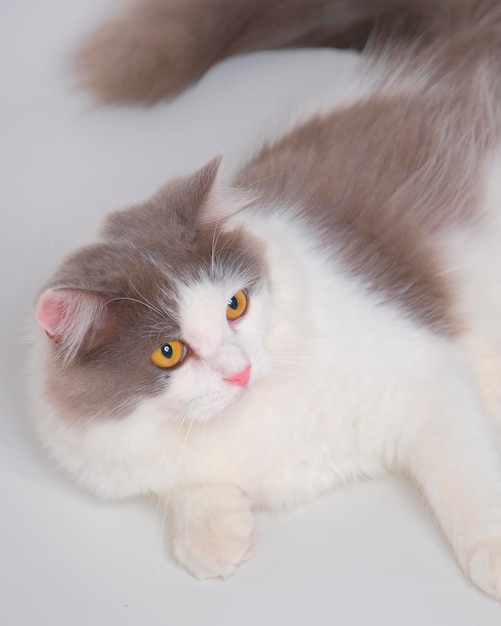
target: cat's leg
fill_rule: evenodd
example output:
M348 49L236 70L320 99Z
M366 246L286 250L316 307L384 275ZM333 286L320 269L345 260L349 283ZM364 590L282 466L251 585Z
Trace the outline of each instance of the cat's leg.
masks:
M424 407L421 401L420 410L425 412L425 416L410 415L411 420L415 417L416 426L405 426L405 433L400 441L400 462L415 478L432 508L445 534L448 538L465 573L478 587L491 596L501 599L501 454L491 425L469 377L449 377L446 373L444 384Z
M169 494L167 503L172 551L175 559L198 579L225 578L233 574L237 566L253 556L256 539L255 526L249 499L238 487L221 485L178 486Z

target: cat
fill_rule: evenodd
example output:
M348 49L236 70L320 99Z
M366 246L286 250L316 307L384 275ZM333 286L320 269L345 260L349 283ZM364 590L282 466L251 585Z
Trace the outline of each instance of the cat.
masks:
M194 173L171 180L145 203L110 213L96 241L70 253L40 292L34 309L37 323L31 380L36 431L54 461L84 487L109 500L153 493L167 510L172 554L197 579L227 577L255 553L254 509L276 510L294 507L357 477L377 477L389 470L411 476L434 513L466 576L485 592L501 601L501 458L498 435L501 395L501 302L498 269L501 263L500 100L501 1L431 3L293 0L270 3L263 0L140 0L100 28L83 46L75 62L85 85L106 102L150 103L175 93L200 77L216 61L231 54L266 48L306 45L357 45L366 49L354 64L346 99L336 86L337 107L323 101L322 112L310 112L268 141L235 172L229 188L219 183L220 155Z

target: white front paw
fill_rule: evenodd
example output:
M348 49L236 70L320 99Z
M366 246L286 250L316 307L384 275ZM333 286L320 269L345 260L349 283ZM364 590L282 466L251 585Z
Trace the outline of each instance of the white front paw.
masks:
M235 572L237 566L251 558L255 551L256 536L254 518L246 501L241 498L218 498L213 501L209 498L196 501L190 500L190 514L176 517L171 532L172 551L176 560L198 579L227 578Z
M493 538L479 542L471 554L468 564L468 573L471 581L487 594L501 601L501 538Z

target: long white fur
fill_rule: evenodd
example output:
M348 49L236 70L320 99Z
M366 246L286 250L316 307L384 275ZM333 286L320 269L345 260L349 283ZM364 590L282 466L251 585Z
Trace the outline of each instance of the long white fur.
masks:
M499 399L491 389L489 409L481 396L501 369L501 293L498 276L501 242L499 159L492 160L483 219L474 230L451 232L442 243L457 282L461 306L471 324L457 341L437 336L367 291L363 284L344 274L341 266L333 273L333 259L323 253L314 232L280 212L241 211L231 224L242 225L264 243L271 272L270 284L255 294L248 314L231 328L217 308L231 294L246 285L230 280L225 284L203 279L183 289L182 331L202 348L203 359L180 368L165 395L143 401L124 420L93 420L72 426L44 399L42 378L48 349L46 338L40 335L33 358L33 392L38 432L54 460L81 484L104 498L121 498L152 492L169 505L174 555L199 578L228 575L252 553L255 539L250 508L279 509L300 504L356 476L376 476L391 468L410 473L421 488L465 571L484 591L501 599L501 468L492 421L487 416ZM248 391L226 384L221 377L251 361L253 367ZM206 312L211 325L200 326L198 305ZM189 410L182 410L188 398Z

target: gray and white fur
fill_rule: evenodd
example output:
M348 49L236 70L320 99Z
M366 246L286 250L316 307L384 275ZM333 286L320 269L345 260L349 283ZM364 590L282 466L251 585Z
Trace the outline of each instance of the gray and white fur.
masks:
M145 203L111 214L103 224L98 242L78 249L65 260L39 294L35 312L39 328L33 351L32 386L36 428L54 460L80 484L107 499L153 494L167 507L173 556L198 578L226 577L255 552L253 509L275 510L295 506L358 476L375 477L389 470L410 475L421 490L467 576L486 593L501 600L501 450L498 433L501 422L501 189L500 102L501 2L494 0L415 2L400 0L139 0L105 24L85 42L75 61L83 83L104 102L150 103L174 94L199 78L215 62L230 55L268 48L333 45L365 48L348 80L332 78L333 90L351 96L337 107L327 103L267 142L236 172L230 189L220 190L218 157L194 174L172 180Z

